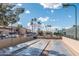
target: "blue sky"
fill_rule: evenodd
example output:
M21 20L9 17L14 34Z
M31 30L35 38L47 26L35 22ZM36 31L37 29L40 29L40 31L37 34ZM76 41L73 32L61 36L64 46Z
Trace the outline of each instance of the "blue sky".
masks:
M29 26L28 25L28 24L32 18L36 18L41 20L41 22L45 24L49 24L53 26L52 27L64 28L67 27L65 28L73 26L75 22L75 14L74 16L75 12L73 11L75 11L74 7L71 6L66 8L59 7L61 8L55 7L57 8L51 8L54 6L50 5L49 6L50 2L49 4L46 5L38 3L21 3L17 4L19 6L17 7L21 7L25 8L25 12L24 13L20 15L20 19L19 23L23 25L25 27ZM79 24L79 13L78 15L79 11L79 4L74 4L78 7L77 8L78 12L77 10L78 14L77 12L78 18L78 26Z

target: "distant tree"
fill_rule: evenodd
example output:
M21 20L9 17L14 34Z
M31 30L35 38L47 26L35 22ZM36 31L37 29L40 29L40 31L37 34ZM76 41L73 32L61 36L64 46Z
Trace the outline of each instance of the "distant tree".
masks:
M58 31L59 32L54 32L54 35L61 36L62 34L62 33Z
M47 30L46 35L52 35L52 32L48 31Z
M39 30L38 31L38 35L43 36L44 35L43 31Z
M18 24L16 28L17 33L20 34L20 29L24 27L20 24Z
M40 30L41 26L41 22L36 18L32 18L30 24L32 27L32 32L37 26L37 31Z

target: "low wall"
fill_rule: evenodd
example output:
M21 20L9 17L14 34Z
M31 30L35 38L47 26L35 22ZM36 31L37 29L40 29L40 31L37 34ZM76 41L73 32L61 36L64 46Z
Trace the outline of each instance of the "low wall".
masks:
M12 38L1 40L0 41L0 49L5 48L7 47L16 45L30 40L32 39L32 37L28 38L30 37L18 37L16 38Z
M50 36L46 35L48 36L39 36L36 38L43 39L62 39L62 37L60 36Z
M74 56L79 56L79 41L72 39L64 37L62 37L62 40L68 48L72 53Z

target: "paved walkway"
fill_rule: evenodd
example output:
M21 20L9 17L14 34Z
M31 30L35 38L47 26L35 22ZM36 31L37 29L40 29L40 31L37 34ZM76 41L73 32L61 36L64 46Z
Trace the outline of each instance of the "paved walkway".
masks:
M68 56L72 55L68 52L70 52L67 48L62 41L62 40L48 39L38 39L30 41L29 41L18 45L14 47L9 47L9 49L6 49L6 55L8 53L9 54L17 56L38 56L42 55L43 51L47 50L47 56ZM17 49L23 48L21 47L26 47L24 49L20 50ZM16 53L12 54L10 53L14 52ZM32 44L33 42L34 44ZM16 51L17 50L17 52L14 51ZM36 43L34 43L34 42L35 42Z
M47 44L49 40L44 40L46 39L42 40L44 39L41 40L38 42L32 45L26 49L25 49L22 51L16 54L16 55L20 55L31 56L39 56L40 55Z
M71 55L68 50L64 45L62 41L60 40L51 40L41 39L40 41L32 45L26 49L25 49L22 51L16 54L16 55L20 56L18 55L22 56L20 55L27 56L39 56L45 48L47 44L50 45L50 47L48 49L48 56L70 56ZM48 44L49 40L51 42Z
M51 46L51 48L48 53L48 55L53 56L70 56L70 54L67 48L66 48L61 40L54 40L50 41L53 42Z

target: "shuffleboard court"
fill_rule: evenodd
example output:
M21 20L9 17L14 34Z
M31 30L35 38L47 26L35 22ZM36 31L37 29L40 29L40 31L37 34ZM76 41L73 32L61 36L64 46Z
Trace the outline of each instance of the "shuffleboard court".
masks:
M22 51L16 54L16 55L27 56L39 56L42 52L44 48L45 48L49 41L50 40L41 39L40 41L30 46L26 49L25 49Z

